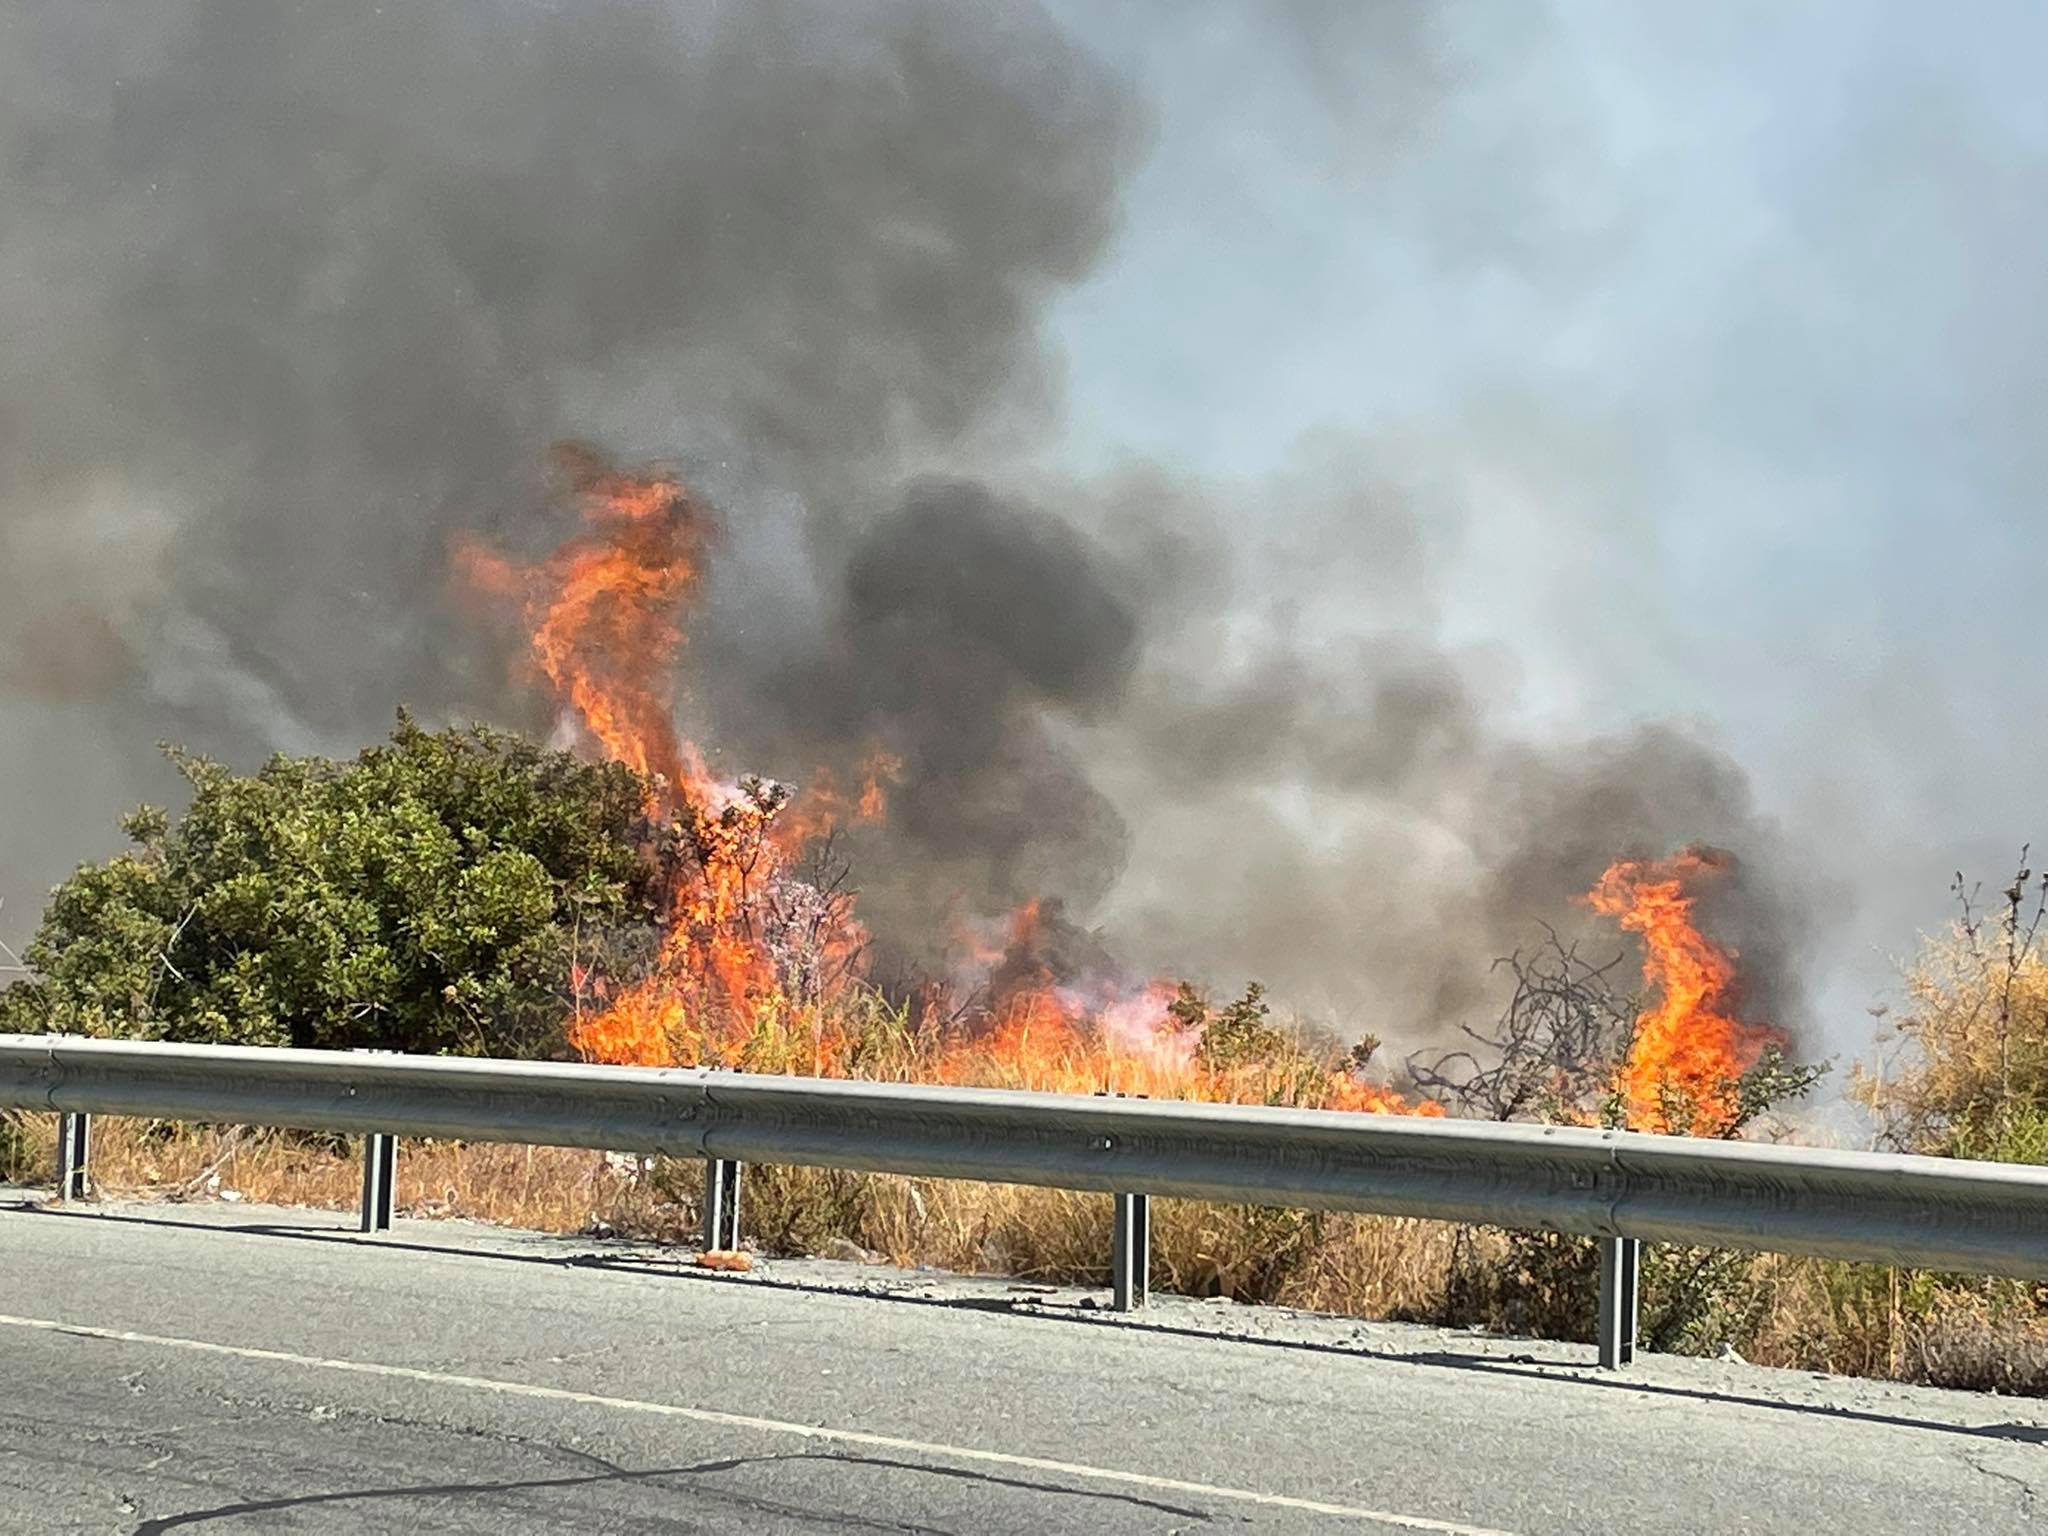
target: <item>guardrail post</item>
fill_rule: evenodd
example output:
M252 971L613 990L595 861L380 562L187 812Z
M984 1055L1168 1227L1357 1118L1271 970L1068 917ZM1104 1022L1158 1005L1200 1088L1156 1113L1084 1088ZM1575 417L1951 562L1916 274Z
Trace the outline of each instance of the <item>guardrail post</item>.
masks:
M1599 1238L1598 1358L1601 1368L1615 1369L1634 1361L1639 1323L1641 1239L1621 1237Z
M57 1199L63 1201L87 1199L90 1191L89 1161L90 1139L90 1115L82 1112L60 1114L57 1155Z
M1144 1306L1148 1300L1150 1239L1149 1196L1135 1193L1114 1194L1112 1245L1112 1308L1118 1311L1130 1311Z
M703 1246L706 1252L737 1250L740 1244L740 1206L743 1165L736 1160L713 1158L706 1161Z
M360 1220L360 1230L364 1232L387 1231L392 1227L395 1204L395 1178L396 1138L391 1134L373 1133L366 1136Z
M359 1228L363 1232L389 1231L392 1226L395 1207L396 1137L385 1133L371 1133L365 1137L364 1162ZM352 1049L352 1054L394 1056L402 1053L382 1049L358 1047Z

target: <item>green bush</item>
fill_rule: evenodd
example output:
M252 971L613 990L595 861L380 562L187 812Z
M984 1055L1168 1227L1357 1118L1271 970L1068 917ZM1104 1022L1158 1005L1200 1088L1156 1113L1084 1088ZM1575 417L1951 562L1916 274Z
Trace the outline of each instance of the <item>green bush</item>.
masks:
M393 738L347 762L278 756L250 777L167 747L193 792L181 818L146 806L123 821L135 850L79 870L55 890L26 956L33 977L0 993L0 1028L240 1044L527 1056L559 1052L576 947L644 919L654 868L640 853L645 786L621 764L591 765L484 727L428 733L402 714Z

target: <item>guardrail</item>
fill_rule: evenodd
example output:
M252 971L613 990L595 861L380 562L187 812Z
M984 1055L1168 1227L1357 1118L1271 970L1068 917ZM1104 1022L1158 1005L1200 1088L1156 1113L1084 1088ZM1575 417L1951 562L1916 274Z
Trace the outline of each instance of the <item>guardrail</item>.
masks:
M1602 1131L1367 1114L763 1076L734 1073L0 1035L0 1106L61 1114L59 1197L86 1193L89 1115L110 1114L365 1134L364 1229L390 1225L395 1136L434 1137L690 1156L706 1161L706 1247L736 1245L742 1165L777 1163L1108 1192L1115 1196L1112 1287L1118 1308L1142 1306L1146 1292L1150 1196L1354 1211L1590 1235L1601 1240L1599 1358L1616 1367L1634 1356L1640 1243L1649 1240L1807 1254L1979 1274L2048 1278L2048 1168Z

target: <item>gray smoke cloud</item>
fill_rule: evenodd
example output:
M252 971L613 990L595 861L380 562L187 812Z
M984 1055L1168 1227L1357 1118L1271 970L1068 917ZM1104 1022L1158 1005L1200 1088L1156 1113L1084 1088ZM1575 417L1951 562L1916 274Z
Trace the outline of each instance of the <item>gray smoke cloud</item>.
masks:
M410 688L447 689L443 549L453 527L516 533L553 437L584 434L684 457L792 492L823 518L903 456L1046 411L1058 383L1032 324L1042 293L1086 270L1111 229L1135 114L1116 84L1027 10L789 4L614 8L595 18L540 4L388 10L191 0L143 13L37 6L11 16L5 68L6 338L9 673L17 685L74 695L93 679L187 702L197 722L266 745L288 736L354 737ZM206 700L188 670L221 679L222 698Z
M383 729L400 699L431 713L480 709L544 725L546 712L506 691L504 662L446 602L448 538L464 528L528 551L558 538L542 483L547 445L564 436L682 460L728 516L719 594L701 643L705 669L745 684L811 644L807 566L832 570L849 524L919 458L981 439L1032 441L1052 417L1060 378L1035 324L1045 295L1088 271L1115 226L1117 189L1143 138L1143 113L1124 88L1029 7L802 3L615 7L590 15L540 3L399 8L176 0L147 8L25 7L10 13L0 54L0 259L0 689L23 759L119 758L148 777L148 743L159 734L244 761L270 750L347 749ZM49 878L104 836L102 785L79 805L24 759L10 776L36 803L10 820L7 864Z
M1129 840L1125 814L1094 784L1086 757L1060 730L1068 721L1117 718L1141 648L1138 617L1104 552L1066 521L1038 505L1001 498L975 482L927 477L909 486L899 506L867 528L843 570L826 641L742 703L756 722L764 706L779 711L790 741L833 742L842 758L873 741L902 763L885 837L866 838L857 872L863 884L863 914L879 937L881 974L911 974L939 962L963 923L1046 897L1086 914L1109 893L1125 865Z
M1130 818L1133 842L1123 877L1100 909L1125 949L1195 975L1262 978L1296 1008L1414 1045L1486 1017L1498 999L1488 962L1542 939L1544 923L1604 956L1630 954L1610 923L1594 916L1582 897L1617 858L1656 860L1698 843L1733 855L1727 870L1701 887L1701 918L1715 938L1741 952L1744 1008L1798 1033L1809 1021L1804 969L1833 891L1755 798L1743 768L1698 725L1648 722L1589 736L1534 736L1521 725L1514 654L1452 639L1441 595L1461 538L1461 504L1401 442L1324 436L1306 441L1292 464L1263 483L1213 487L1145 468L1072 494L1127 580L1148 637L1113 723L1082 732L1102 782Z
M1529 738L1515 722L1513 654L1456 640L1443 610L1469 501L1443 471L1453 435L1323 435L1272 477L1220 484L1161 463L1063 481L1035 461L1061 417L1061 363L1045 336L1047 306L1100 267L1152 132L1141 94L1036 10L1014 5L763 3L574 9L538 4L284 7L262 0L173 0L141 10L48 6L12 11L0 55L0 517L0 779L13 793L4 928L18 931L31 890L101 844L119 799L154 791L146 743L160 735L244 762L269 749L347 751L384 730L396 703L547 728L548 708L509 685L505 657L448 599L447 543L460 530L531 555L565 532L542 483L547 445L571 437L682 465L723 518L724 536L678 687L680 709L723 766L794 777L877 743L905 760L889 827L859 847L863 908L889 964L926 964L958 920L1045 895L1109 934L1125 964L1232 984L1257 975L1300 1006L1415 1041L1485 1008L1488 962L1547 922L1584 922L1574 901L1611 859L1710 841L1741 861L1714 899L1717 929L1741 942L1757 1006L1796 1024L1810 902L1738 768L1696 727L1639 726L1573 743ZM1299 4L1275 13L1275 53L1312 80L1337 175L1379 176L1431 133L1461 84L1429 24L1400 8Z

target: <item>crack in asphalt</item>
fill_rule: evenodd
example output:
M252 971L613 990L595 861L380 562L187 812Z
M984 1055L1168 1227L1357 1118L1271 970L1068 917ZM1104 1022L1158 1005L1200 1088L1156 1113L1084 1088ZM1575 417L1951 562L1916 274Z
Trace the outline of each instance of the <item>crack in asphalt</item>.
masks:
M2019 1489L2024 1503L2030 1511L2040 1494L2030 1482L2016 1474L1988 1465L1967 1451L1960 1453L1960 1459L1978 1473L1990 1478L2010 1483Z

